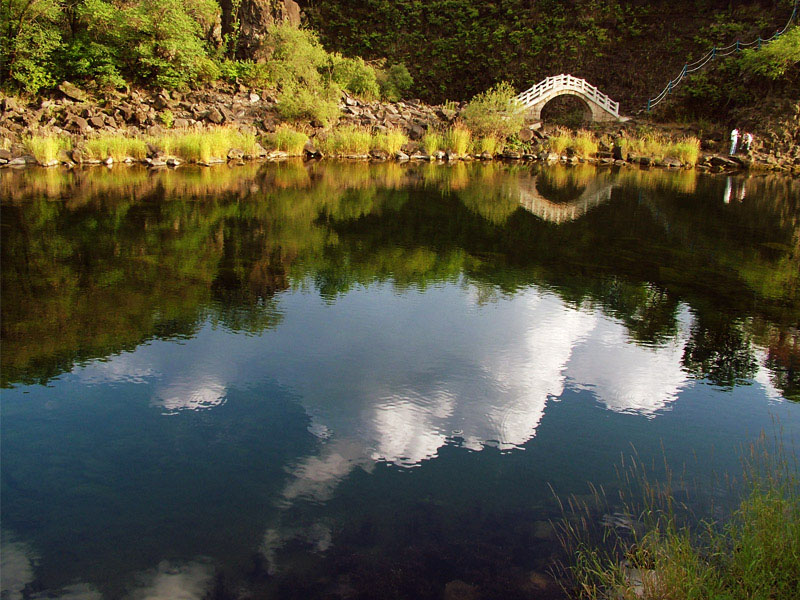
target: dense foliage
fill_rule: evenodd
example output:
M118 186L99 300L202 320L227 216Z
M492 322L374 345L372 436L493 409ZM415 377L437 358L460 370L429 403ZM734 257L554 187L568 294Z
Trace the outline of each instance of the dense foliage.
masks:
M118 88L134 83L170 89L179 89L220 80L240 81L250 86L273 88L284 96L282 111L286 116L328 120L342 89L365 99L397 98L408 90L413 81L404 65L379 62L369 64L360 59L327 52L314 32L284 24L274 24L261 34L262 41L249 60L235 60L238 37L238 17L234 18L231 32L220 37L222 10L217 0L0 0L0 77L6 89L36 93L65 79L105 89ZM238 11L243 2L236 2L233 10Z
M353 4L334 0L319 0L304 2L310 22L330 48L366 57L391 56L408 64L415 81L415 93L426 100L463 99L484 91L502 79L510 82L519 90L562 71L586 78L610 95L629 106L643 104L679 72L685 62L698 58L715 45L724 46L738 39L754 40L760 35L766 39L786 23L794 0L766 0L732 3L725 0L693 0L689 2L620 0L601 2L597 0L503 0L479 3L468 0L367 0Z

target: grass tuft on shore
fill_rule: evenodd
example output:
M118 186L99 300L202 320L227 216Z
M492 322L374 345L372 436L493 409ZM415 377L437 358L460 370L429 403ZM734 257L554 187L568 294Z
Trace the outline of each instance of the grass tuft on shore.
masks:
M429 131L424 134L421 140L421 143L424 153L430 156L441 150L444 145L444 141L443 137L440 133L433 131Z
M318 145L324 154L335 156L360 156L368 154L372 146L372 135L370 129L366 127L351 125L347 125L334 130L318 140Z
M277 150L285 152L291 155L301 155L309 138L305 132L297 129L287 124L280 124L269 138L270 144Z
M232 149L241 150L244 155L254 156L258 155L258 143L255 135L241 132L233 127L223 126L199 130L175 131L150 139L150 143L163 151L167 155L176 156L187 161L208 162L214 160L225 160Z
M85 140L84 149L87 158L97 160L105 160L111 157L115 162L119 162L129 158L136 160L144 159L147 155L147 146L144 140L137 138L126 137L122 135L109 134Z
M560 529L561 541L574 562L566 568L573 596L587 600L611 598L655 600L686 599L764 600L800 597L800 483L796 458L779 442L774 445L763 438L751 446L743 462L744 493L732 514L723 522L696 521L685 503L677 499L671 475L662 483L649 482L640 464L624 471L626 481L638 481L641 504L627 503L622 519L618 510L614 515L622 522L628 521L624 528L608 527L592 541L587 533L596 515L596 508L570 500L570 508ZM605 500L605 493L595 489L595 500Z
M386 151L391 156L396 155L408 141L408 138L402 130L395 128L391 128L375 134L373 138L372 145L374 149Z
M49 165L57 161L58 155L62 149L67 150L71 148L71 139L53 135L46 135L44 136L31 136L25 139L23 143L26 149L36 160L41 165Z
M465 155L469 149L472 137L472 133L463 123L457 122L445 133L445 145L448 150L460 156Z

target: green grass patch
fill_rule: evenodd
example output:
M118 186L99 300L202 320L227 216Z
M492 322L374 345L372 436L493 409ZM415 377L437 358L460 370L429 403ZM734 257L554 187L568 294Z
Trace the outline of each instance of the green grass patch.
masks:
M393 156L399 152L404 145L409 141L405 133L397 128L391 128L384 131L378 132L373 136L372 145L374 149L382 150Z
M657 482L648 481L643 468L636 461L623 471L623 480L636 482L639 501L627 503L623 513L630 515L631 528L608 527L592 541L587 534L596 513L589 505L570 501L565 520L560 529L561 539L573 562L566 569L573 597L589 600L611 598L656 600L687 599L750 600L755 598L767 600L800 597L800 484L796 457L779 442L774 444L763 438L749 449L743 463L743 493L733 512L723 522L697 521L684 501L676 498L675 490L683 487L682 482L673 481L671 473ZM594 490L597 503L605 501L605 492Z
M117 162L130 158L137 160L144 159L147 155L147 146L145 141L139 138L133 138L115 134L108 134L93 138L87 139L84 145L84 152L89 159L100 160L105 160L111 158Z
M475 152L480 154L485 153L495 155L500 148L501 142L499 138L494 136L487 136L476 139L473 144Z
M32 136L25 139L23 143L26 149L36 160L41 165L49 165L56 161L59 153L62 149L67 150L71 148L72 144L70 139L64 137L52 135L46 135L44 136Z
M348 125L332 131L319 139L318 146L324 154L335 156L343 156L364 155L368 153L372 146L372 135L369 128L360 126Z
M588 158L593 156L597 153L599 146L598 141L591 132L584 130L579 130L572 139L570 147L572 147L577 155L584 158Z
M276 149L292 155L301 155L306 144L309 139L308 135L304 132L286 124L282 124L277 127L275 132L269 136L269 143Z
M444 148L445 141L440 133L433 131L429 131L421 138L421 143L424 153L428 155L433 155Z
M239 149L246 155L254 156L258 154L258 143L255 135L241 132L231 127L221 126L212 128L183 131L175 131L151 138L150 143L163 151L165 154L178 157L186 161L207 162L216 159L226 159L230 150Z
M554 134L549 136L546 145L548 150L553 153L560 155L562 155L571 144L572 142L572 135L568 131L559 129L554 132Z
M448 149L457 155L465 155L470 146L472 135L471 131L462 123L456 123L445 133L445 144Z

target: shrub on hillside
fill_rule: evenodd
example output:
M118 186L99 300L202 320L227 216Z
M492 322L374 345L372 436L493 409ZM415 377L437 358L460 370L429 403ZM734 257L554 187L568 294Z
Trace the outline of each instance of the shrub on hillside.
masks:
M391 64L388 68L378 70L377 74L381 97L386 100L395 102L401 100L409 90L413 84L413 79L404 63Z
M516 93L509 82L501 82L488 90L475 96L464 109L462 117L466 126L477 136L481 137L492 136L500 138L505 138L518 132L524 123L524 118L522 110L515 98Z
M380 94L380 89L375 68L366 64L362 58L350 58L344 57L337 53L332 53L328 59L330 78L343 89L354 95L366 100L376 100Z
M341 95L341 91L336 84L312 86L299 84L286 84L278 95L277 110L284 119L295 121L316 121L326 126L332 123L339 115L339 99Z
M19 87L30 93L35 93L42 88L55 84L54 69L54 54L61 43L61 35L57 25L62 12L58 0L2 0L0 4L0 81L12 80Z

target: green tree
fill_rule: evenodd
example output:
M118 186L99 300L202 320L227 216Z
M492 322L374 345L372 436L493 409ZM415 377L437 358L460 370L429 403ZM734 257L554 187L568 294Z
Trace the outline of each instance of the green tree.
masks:
M53 57L55 51L61 43L61 34L58 27L59 21L62 15L61 4L58 0L0 0L0 84L10 79L19 87L30 93L36 93L39 89L55 84Z

